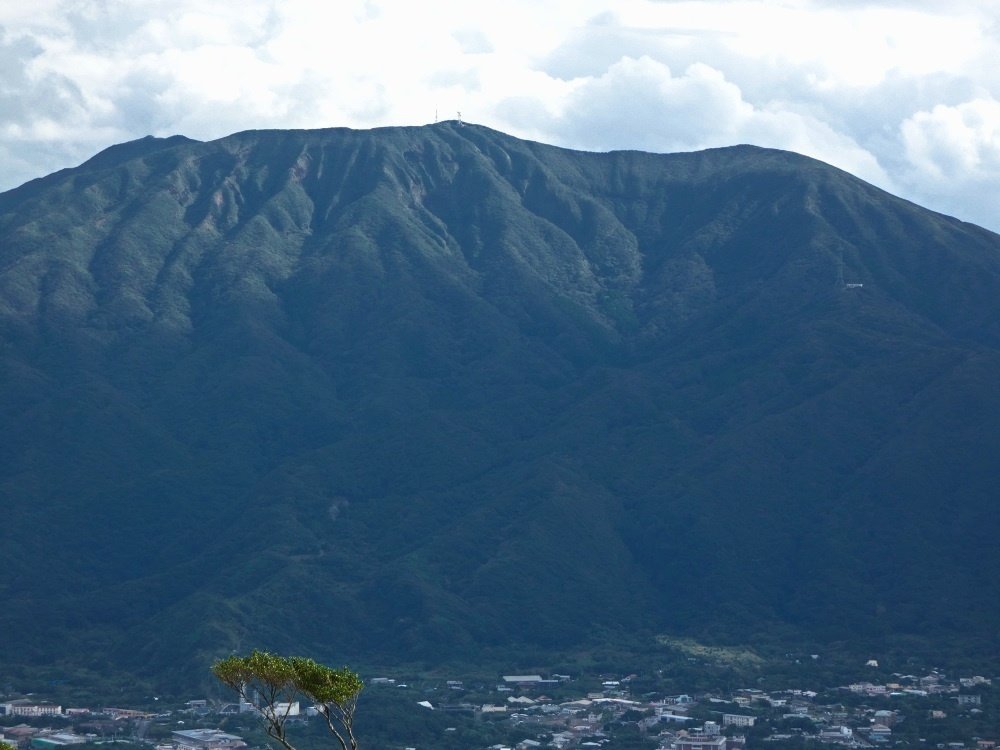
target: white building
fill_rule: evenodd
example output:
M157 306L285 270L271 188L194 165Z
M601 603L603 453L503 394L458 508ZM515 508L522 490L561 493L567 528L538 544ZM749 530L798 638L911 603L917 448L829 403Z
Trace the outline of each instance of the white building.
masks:
M542 682L542 677L539 675L504 675L503 678L504 683L508 685L534 685Z
M20 699L0 704L0 708L6 716L12 716L39 717L44 716L57 716L62 715L62 707L51 703L39 703L25 699Z
M190 730L177 730L172 732L174 740L179 748L190 750L238 750L246 747L246 743L238 736L213 729L192 729Z
M682 731L675 739L673 743L674 750L726 750L726 737L721 735L710 736L700 735L687 735Z

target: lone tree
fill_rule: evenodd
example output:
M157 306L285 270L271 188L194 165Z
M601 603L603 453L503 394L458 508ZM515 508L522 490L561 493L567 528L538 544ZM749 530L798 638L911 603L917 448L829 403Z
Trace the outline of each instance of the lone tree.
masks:
M363 687L360 677L346 667L335 669L325 666L305 657L288 657L255 650L248 656L231 656L214 663L211 670L220 681L235 691L244 703L249 703L262 718L267 735L279 742L286 750L295 750L288 740L285 727L293 702L298 699L304 699L313 703L324 718L330 732L337 740L342 750L357 750L358 745L353 729L357 699Z

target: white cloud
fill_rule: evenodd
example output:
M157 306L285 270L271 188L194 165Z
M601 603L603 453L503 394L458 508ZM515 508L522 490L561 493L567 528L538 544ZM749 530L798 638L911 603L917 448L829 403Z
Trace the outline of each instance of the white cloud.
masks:
M692 64L681 76L674 76L668 67L647 57L637 59L626 58L616 63L602 76L581 80L567 99L565 109L555 120L553 129L585 149L635 148L658 151L695 149L719 141L729 141L752 114L752 107L743 101L739 88L727 81L721 72L701 63Z
M638 59L626 58L613 65L604 75L574 81L558 112L551 112L551 106L522 96L500 103L497 111L516 126L529 126L551 139L557 138L576 148L600 150L635 148L657 152L686 151L744 143L797 151L824 160L886 188L892 183L874 156L850 139L816 118L776 106L760 108L746 101L739 88L716 69L701 63L692 64L680 75L674 75L666 65L645 57Z
M955 106L937 105L933 109L918 112L903 122L900 129L908 165L903 177L906 185L918 199L938 206L945 211L988 226L997 221L997 197L1000 193L1000 101L992 98L978 98Z
M1000 175L1000 102L992 99L977 99L955 106L937 105L930 111L917 112L902 124L902 134L907 157L915 169L939 180L974 179Z
M482 31L475 29L462 29L453 33L453 36L461 46L463 52L471 54L480 54L489 53L495 51L495 47L490 41L487 35Z

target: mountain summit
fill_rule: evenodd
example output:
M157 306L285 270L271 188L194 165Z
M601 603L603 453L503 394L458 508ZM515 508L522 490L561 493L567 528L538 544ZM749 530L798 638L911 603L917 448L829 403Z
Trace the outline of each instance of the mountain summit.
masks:
M85 163L0 195L0 491L4 499L0 659L25 666L111 664L134 673L199 668L216 656L261 645L334 659L436 658L520 647L569 649L618 632L675 633L739 643L785 637L816 642L862 638L993 639L1000 610L1000 518L996 511L1000 461L1000 236L905 202L830 166L792 153L745 146L674 155L572 152L453 122L418 128L247 132L210 142L148 138L108 149Z

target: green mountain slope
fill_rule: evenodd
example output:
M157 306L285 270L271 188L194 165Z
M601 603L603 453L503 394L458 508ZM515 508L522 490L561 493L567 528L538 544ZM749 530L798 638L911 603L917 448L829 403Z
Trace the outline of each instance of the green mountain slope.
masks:
M5 501L2 596L0 658L10 664L104 665L151 674L198 668L214 655L261 645L340 659L443 658L517 647L571 648L607 633L649 630L752 643L757 638L995 638L1000 598L996 489L1000 474L1000 236L903 202L827 165L789 153L744 147L675 155L578 153L518 140L481 127L445 123L423 128L242 133L210 143L149 138L115 147L81 165L0 195L0 491Z

